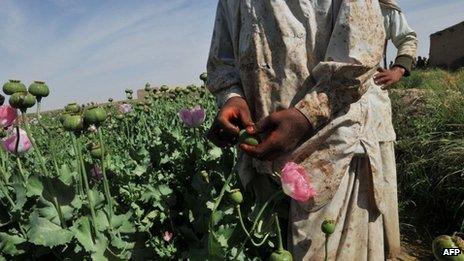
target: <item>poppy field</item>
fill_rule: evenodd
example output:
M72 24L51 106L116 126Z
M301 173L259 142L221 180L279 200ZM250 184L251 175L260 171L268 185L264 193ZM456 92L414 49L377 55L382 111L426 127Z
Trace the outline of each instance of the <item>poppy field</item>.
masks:
M132 90L126 90L126 101L114 101L110 97L105 105L71 103L59 111L42 113L40 103L47 103L47 95L53 95L53 87L41 82L34 82L27 87L19 81L13 80L4 84L5 103L0 107L1 142L0 157L0 260L228 260L291 260L286 245L287 219L279 210L281 203L291 198L305 202L316 193L304 177L304 170L290 161L280 174L282 189L266 202L255 202L252 196L242 188L235 170L235 148L218 148L206 139L206 133L213 120L217 110L214 98L203 86L188 86L184 88L152 88L148 83L144 90L149 94L144 99L134 99ZM423 248L430 252L433 239L439 235L463 231L464 225L462 155L462 121L464 117L464 74L439 71L417 71L397 87L400 91L415 88L428 91L414 105L404 102L400 92L391 95L398 140L396 145L401 231L407 241L421 239ZM316 233L325 233L329 236L337 224L328 219ZM255 144L260 140L243 134L238 141Z
M127 101L115 102L110 98L104 105L70 103L62 110L50 113L40 113L40 105L53 90L42 82L35 82L27 88L21 81L12 80L2 86L7 99L0 109L0 123L2 127L2 149L0 153L0 245L0 260L168 260L172 259L209 260L235 259L242 260L264 257L274 260L287 260L292 257L286 250L281 227L286 221L279 218L274 208L285 195L282 190L262 205L249 202L235 175L234 148L220 149L204 138L216 111L214 99L204 87L189 86L185 88L152 88L147 84L145 90L148 94L144 99L134 100L132 90L126 90ZM304 170L297 165L289 164L281 179L288 181L284 187L286 194L306 200L314 195L310 186L294 188L295 181L303 178ZM258 142L252 137L245 137L242 142ZM35 111L30 108L37 104Z

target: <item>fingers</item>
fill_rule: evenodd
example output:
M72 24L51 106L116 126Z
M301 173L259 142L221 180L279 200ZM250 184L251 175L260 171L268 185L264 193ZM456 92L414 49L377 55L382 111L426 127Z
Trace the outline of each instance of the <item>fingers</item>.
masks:
M387 75L379 77L378 77L374 79L375 84L380 85L386 84L387 82L391 80L391 79L392 78Z
M208 132L207 134L207 138L218 147L224 147L231 146L237 142L237 136L226 132L221 126L217 119L213 124L211 128Z
M240 111L239 117L241 122L243 126L243 127L248 129L249 127L254 125L254 123L251 117L249 110L245 109L244 109Z
M260 144L256 146L252 146L245 144L241 144L240 147L244 152L253 157L262 160L272 160L279 156L283 152L283 148L279 141L279 136L280 136L277 132L273 132Z
M393 80L389 80L385 82L381 88L382 90L386 90L390 89L391 86L395 83L397 82Z

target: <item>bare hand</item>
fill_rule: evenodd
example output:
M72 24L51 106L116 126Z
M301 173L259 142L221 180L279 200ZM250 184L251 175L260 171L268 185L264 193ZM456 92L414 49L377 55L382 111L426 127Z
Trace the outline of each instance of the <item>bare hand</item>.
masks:
M248 128L247 132L253 135L262 134L266 134L266 138L261 143L256 146L241 144L240 147L244 152L252 156L261 160L272 160L289 152L294 150L298 146L300 142L308 138L312 133L312 126L305 116L295 108L292 108L273 113L256 124L255 128Z
M240 129L246 128L254 125L250 113L249 108L244 98L238 97L233 97L226 102L221 109L215 119L207 135L208 139L210 139L216 146L222 147L231 146L237 142Z
M403 76L405 72L405 69L401 67L397 66L396 66L389 70L387 70L380 68L377 70L380 72L375 75L374 76L374 80L375 84L380 85L382 85L381 89L388 89L388 85L389 86L396 83L400 81Z

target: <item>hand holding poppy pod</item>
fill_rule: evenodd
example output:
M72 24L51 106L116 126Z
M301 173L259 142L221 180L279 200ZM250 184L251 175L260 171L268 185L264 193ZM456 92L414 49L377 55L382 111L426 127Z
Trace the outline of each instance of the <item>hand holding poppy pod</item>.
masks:
M311 136L313 132L312 126L305 116L301 112L294 108L290 108L282 111L275 112L257 123L255 127L246 129L249 134L254 135L264 134L266 137L259 145L255 146L245 144L241 144L240 147L244 152L256 158L263 160L273 160L295 149L301 142Z
M236 143L241 129L246 129L251 130L250 127L254 125L247 102L241 97L233 97L228 100L222 107L215 119L207 135L210 140L217 146L222 147L230 146Z

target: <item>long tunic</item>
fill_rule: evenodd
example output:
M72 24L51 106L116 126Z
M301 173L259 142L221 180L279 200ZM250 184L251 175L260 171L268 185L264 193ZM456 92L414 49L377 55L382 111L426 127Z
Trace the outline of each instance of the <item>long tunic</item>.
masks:
M317 131L314 136L302 144L294 151L273 162L260 161L239 153L239 173L245 187L255 180L262 180L262 176L280 170L285 162L292 160L305 166L318 193L317 197L306 203L292 202L290 219L294 257L315 260L320 257L321 250L319 246L322 237L319 229L322 216L330 213L330 205L346 201L346 197L340 196L343 190L349 191L347 178L353 165L352 160L359 146L365 150L369 164L359 163L362 167L357 176L370 177L373 181L367 183L373 201L369 206L369 213L384 213L386 204L384 197L386 184L383 175L381 141L394 141L395 135L391 121L391 110L388 94L373 83L373 77L382 57L386 35L382 15L378 1L346 0L272 0L259 1L245 0L219 0L208 66L208 88L216 97L219 108L229 98L237 96L244 97L249 105L254 121L259 121L273 112L295 106L303 113ZM341 221L340 212L332 212L329 217ZM355 209L354 205L346 205L346 209ZM331 256L337 253L334 245ZM313 244L303 244L309 240Z

